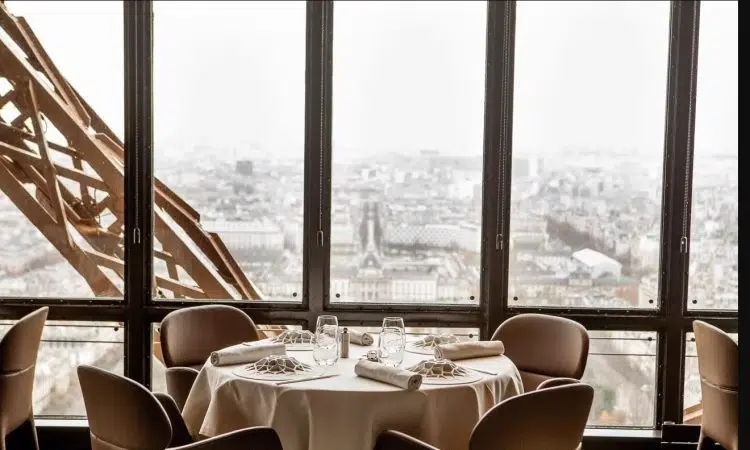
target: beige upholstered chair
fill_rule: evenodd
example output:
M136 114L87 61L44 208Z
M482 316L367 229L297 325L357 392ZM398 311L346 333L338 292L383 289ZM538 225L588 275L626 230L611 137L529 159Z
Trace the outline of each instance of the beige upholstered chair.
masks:
M41 337L48 313L49 307L43 307L25 316L12 326L5 335L0 338L0 450L6 450L6 436L11 432L17 429L24 428L28 433L34 447L38 450L39 446L34 422L33 403L33 392L36 364Z
M194 443L187 433L187 429L173 401L165 395L161 395L161 402L144 387L129 379L91 366L78 366L78 374L89 424L92 450L162 450L169 448L184 450L282 450L280 440L273 429L265 427L248 428ZM164 407L165 403L172 410L169 414ZM185 444L181 446L170 447L173 443Z
M580 379L584 372L587 362L589 346L589 336L587 330L578 323L566 318L540 314L520 314L507 320L500 325L492 336L492 340L500 340L504 343L506 356L512 360L519 370L523 381L525 392L535 390L540 383L550 378L562 377Z
M581 381L579 379L560 377L556 378L551 378L544 381L539 384L536 389L537 390L545 389L553 387L580 383Z
M709 448L713 441L719 444L727 450L738 450L738 400L739 378L739 351L737 343L725 332L714 326L702 321L694 321L693 323L701 382L702 403L703 409L699 449Z
M513 397L503 401L488 411L480 420L472 432L469 443L469 450L526 449L563 450L575 450L580 445L592 403L594 391L591 386L583 383L576 383L533 391ZM374 450L438 450L398 431L386 431L379 436Z
M260 339L260 334L251 318L241 310L230 306L220 305L206 305L186 308L171 312L162 320L160 330L162 351L166 368L167 391L177 404L181 411L198 372L213 351L244 342L254 341Z

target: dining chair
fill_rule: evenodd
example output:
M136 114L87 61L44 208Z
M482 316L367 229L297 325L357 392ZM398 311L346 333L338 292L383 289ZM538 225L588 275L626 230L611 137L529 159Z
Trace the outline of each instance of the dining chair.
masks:
M283 450L278 436L273 429L266 427L247 428L200 441L194 441L187 435L178 435L175 430L187 433L187 428L176 409L176 404L170 403L175 409L171 414L166 411L162 403L148 389L129 379L91 366L81 365L77 369L89 425L92 450L163 450L168 448L178 450ZM171 446L175 442L183 445Z
M594 391L590 385L583 383L575 383L536 390L506 399L488 411L479 421L471 433L468 450L527 449L564 450L574 450L580 447L581 442L593 399ZM374 450L439 450L399 431L388 430L378 436Z
M545 389L553 387L580 383L581 381L579 379L563 377L558 377L554 378L551 378L544 381L539 384L536 389L537 390Z
M234 307L223 305L203 305L193 307L183 308L172 312L165 316L160 325L160 338L166 371L167 391L177 404L181 412L200 369L213 351L244 342L255 341L260 338L260 333L251 318L242 311Z
M493 334L492 339L502 341L505 348L505 355L518 367L524 386L524 392L535 390L541 382L551 378L561 377L579 379L583 376L587 362L589 346L589 336L587 330L580 324L570 319L549 315L528 313L512 317L502 323Z
M0 450L6 450L6 437L12 432L16 431L21 432L25 431L34 448L40 450L34 421L33 402L33 393L36 364L41 337L48 313L49 307L43 307L25 316L15 323L0 340Z
M696 320L693 324L701 383L702 405L701 431L698 445L698 449L708 449L714 442L729 450L738 450L738 401L739 379L739 353L738 344L726 333L720 329L705 322Z

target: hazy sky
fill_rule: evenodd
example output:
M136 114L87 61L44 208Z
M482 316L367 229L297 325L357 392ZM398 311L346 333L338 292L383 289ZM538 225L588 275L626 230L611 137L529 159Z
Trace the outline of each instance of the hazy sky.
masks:
M440 149L453 154L479 155L482 150L486 8L485 2L336 2L334 33L333 129L334 151L351 153L409 149ZM663 126L668 56L669 4L665 1L631 2L559 2L523 1L518 3L514 144L517 151L557 152L576 147L613 147L660 155L663 145ZM210 143L236 148L238 157L256 151L302 156L304 121L305 6L303 2L191 2L157 1L155 7L155 122L157 150L176 158L185 146ZM10 11L25 16L60 69L116 131L122 133L123 97L122 3L117 1L6 1ZM697 131L697 151L736 152L737 144L737 2L702 2Z

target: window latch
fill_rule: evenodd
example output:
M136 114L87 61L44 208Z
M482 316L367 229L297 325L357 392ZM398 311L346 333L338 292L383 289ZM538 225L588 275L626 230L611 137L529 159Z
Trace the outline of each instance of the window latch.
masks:
M680 253L683 254L687 254L688 248L688 239L686 236L682 236L680 242Z
M133 236L133 240L134 244L140 244L141 242L141 236L140 229L138 228L136 228L132 231L134 232Z
M502 234L497 234L496 236L496 240L495 244L496 250L502 250L503 248L503 238Z
M324 243L324 235L322 230L318 230L317 235L317 243L319 247L323 247Z

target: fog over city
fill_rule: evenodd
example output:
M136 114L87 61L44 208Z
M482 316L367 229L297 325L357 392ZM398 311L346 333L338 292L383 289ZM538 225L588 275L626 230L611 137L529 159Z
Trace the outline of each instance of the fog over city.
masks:
M588 2L518 2L515 55L509 300L517 305L657 309L670 8L667 1ZM335 2L333 52L331 300L335 302L477 304L480 300L482 195L495 195L494 187L482 188L487 2ZM204 229L217 232L250 280L257 284L266 300L300 301L302 290L305 33L305 2L154 2L154 115L156 176L199 212ZM689 307L737 310L737 152L737 2L702 2L693 173ZM122 2L47 2L6 1L9 11L26 18L60 71L119 136L124 135ZM590 424L653 427L656 390L656 332L594 332L586 378L597 389ZM13 231L0 234L0 297L90 297L88 286L0 190L0 228ZM110 370L122 370L121 328L111 324L100 329L80 328L79 340L91 341L64 352L47 351L49 365L67 381L36 391L42 414L82 415L83 409L72 374L81 357ZM701 400L697 369L690 359L686 376L685 407ZM72 338L56 336L48 326L49 341ZM72 351L87 355L67 359ZM168 270L155 263L156 274ZM74 335L78 327L61 327Z

